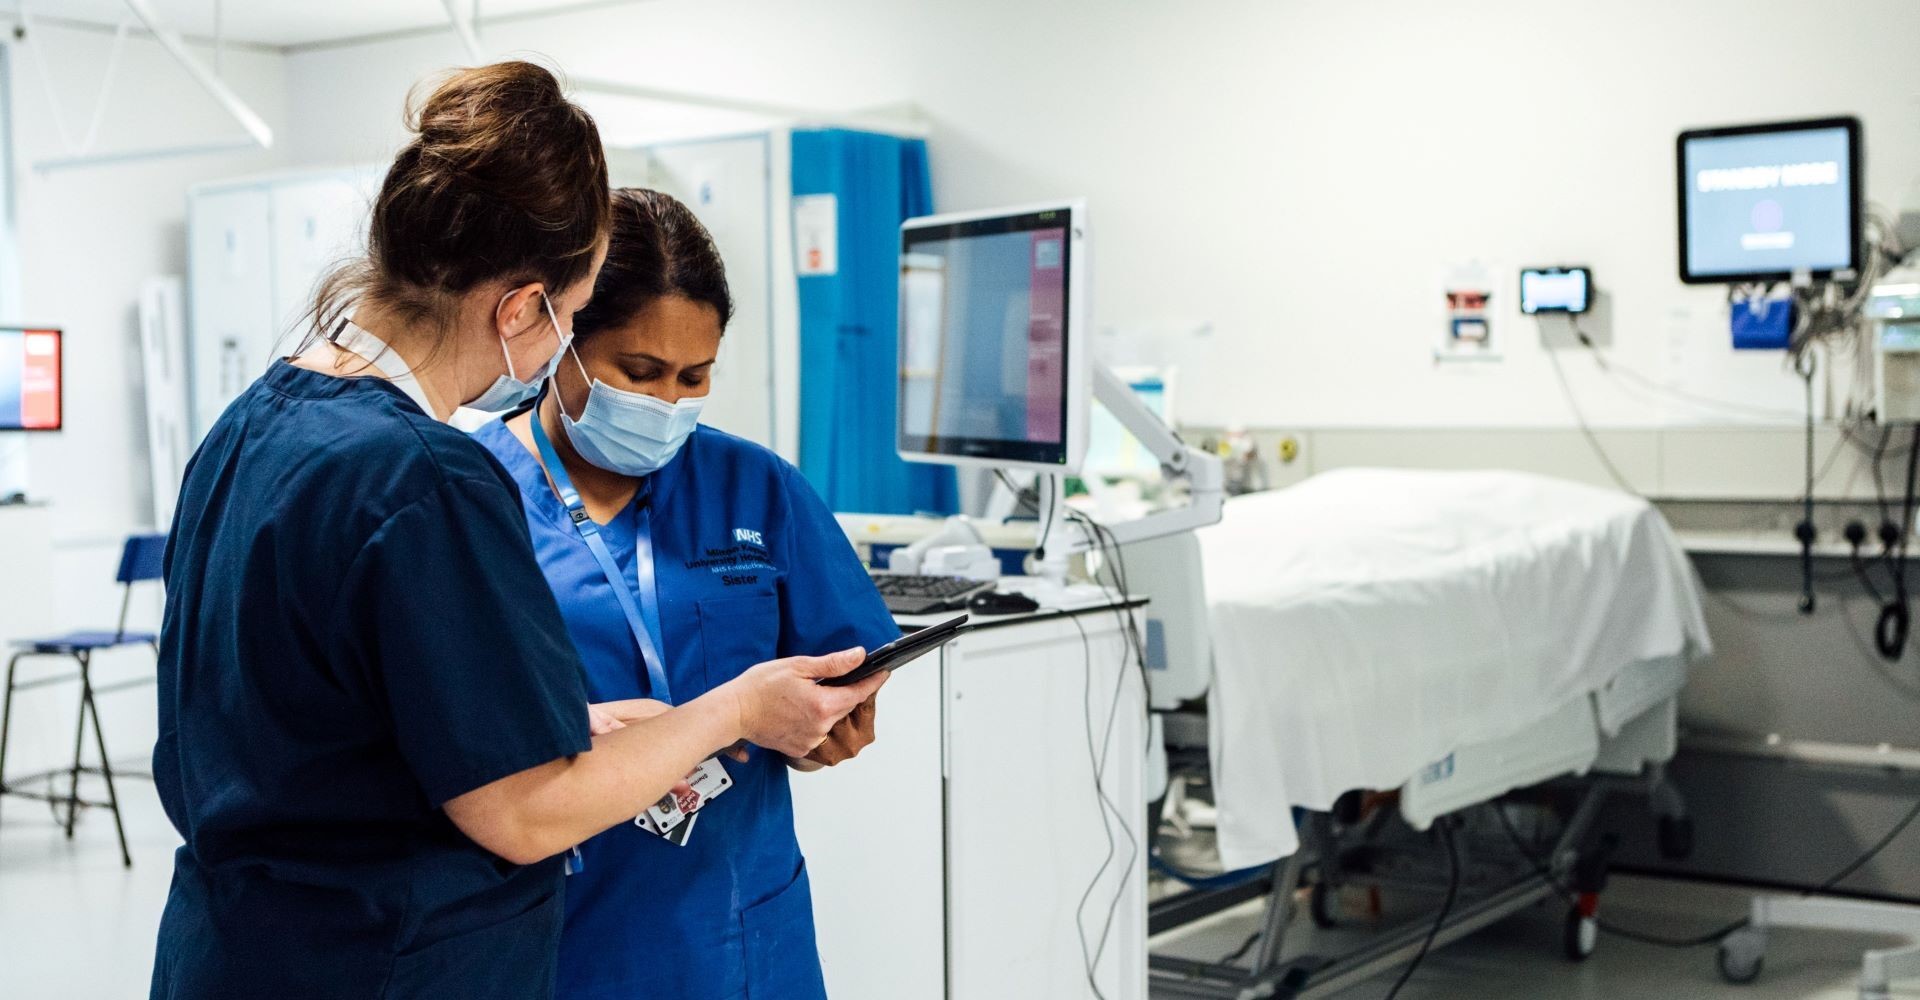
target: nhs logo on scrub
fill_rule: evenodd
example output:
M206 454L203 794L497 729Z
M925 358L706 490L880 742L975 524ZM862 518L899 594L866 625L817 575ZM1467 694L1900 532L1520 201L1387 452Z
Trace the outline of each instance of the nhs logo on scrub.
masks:
M744 528L734 528L733 533L733 538L736 543L764 546L762 531Z

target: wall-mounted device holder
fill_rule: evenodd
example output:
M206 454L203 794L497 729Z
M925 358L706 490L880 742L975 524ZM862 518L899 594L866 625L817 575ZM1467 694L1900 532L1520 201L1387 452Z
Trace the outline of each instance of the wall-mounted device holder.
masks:
M1734 296L1730 299L1729 320L1733 347L1737 350L1784 350L1790 346L1795 320L1796 306L1790 294L1783 292L1779 294L1765 294L1749 297Z
M1519 301L1522 314L1559 313L1573 315L1585 314L1592 307L1593 293L1592 270L1586 266L1564 267L1525 268L1520 272Z

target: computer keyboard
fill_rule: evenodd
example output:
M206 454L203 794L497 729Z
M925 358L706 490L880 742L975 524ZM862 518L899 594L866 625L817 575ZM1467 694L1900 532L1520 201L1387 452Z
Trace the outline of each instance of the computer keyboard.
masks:
M871 572L871 577L887 606L895 614L920 614L963 607L976 594L993 589L995 585L992 581L981 581L958 577Z

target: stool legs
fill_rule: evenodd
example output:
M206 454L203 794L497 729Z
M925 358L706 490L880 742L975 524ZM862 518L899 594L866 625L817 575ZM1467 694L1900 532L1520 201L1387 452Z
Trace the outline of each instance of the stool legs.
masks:
M91 687L88 657L82 655L81 659L81 677L83 697L83 716L90 713L92 717L100 763L100 772L104 780L108 795L109 808L113 816L118 840L123 859L123 867L131 869L132 864L116 790L111 762L104 739L104 728ZM76 755L76 774L79 759Z
M5 764L10 733L11 709L17 665L24 654L17 654L9 659L6 677L3 707L0 707L0 802L4 800L7 789Z
M104 780L107 792L106 807L112 812L124 867L131 868L131 856L118 797L113 768L105 741L103 725L91 680L91 650L80 650L69 654L78 663L81 692L72 759L69 769L69 786L67 795L62 797L49 791L48 799L67 838L73 839L79 810L84 803L80 796L80 777L83 772L97 770ZM33 654L29 649L13 656L7 665L4 703L0 705L0 800L11 792L5 780L5 767L10 730L12 702L16 687L17 666L22 659ZM83 753L89 717L92 721L100 763L97 769L84 766ZM58 808L63 802L66 807L65 817L59 815Z
M66 838L73 839L79 800L78 786L82 765L82 750L90 700L90 688L88 676L88 659L85 653L74 654L75 660L80 664L81 698L77 719L75 741L70 774L70 787L67 799L67 815L64 825Z

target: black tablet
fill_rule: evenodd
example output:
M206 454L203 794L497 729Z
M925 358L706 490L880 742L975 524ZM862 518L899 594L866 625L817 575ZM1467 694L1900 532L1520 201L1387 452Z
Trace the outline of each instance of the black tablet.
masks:
M817 683L826 686L845 686L854 684L878 672L892 670L966 633L969 615L962 614L906 635L869 653L861 665L839 676L820 679Z

